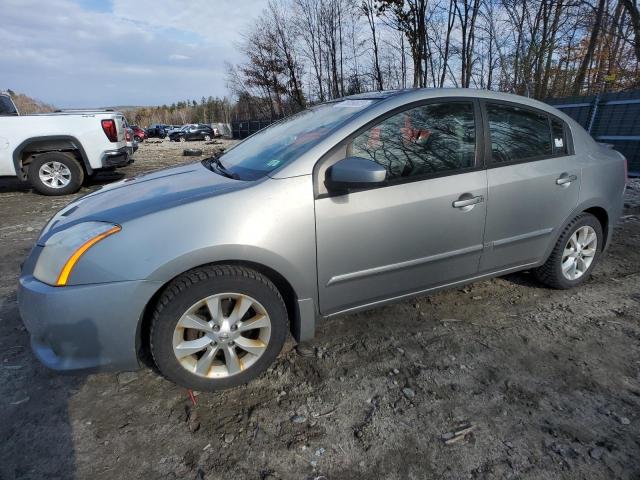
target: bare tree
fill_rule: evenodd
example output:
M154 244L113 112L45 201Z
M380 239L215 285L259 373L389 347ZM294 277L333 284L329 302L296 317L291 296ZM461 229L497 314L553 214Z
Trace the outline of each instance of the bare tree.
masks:
M631 24L633 30L634 38L634 47L637 61L640 62L640 10L638 5L637 0L620 0L624 6L630 18Z
M376 21L375 0L363 0L359 8L360 12L364 15L368 22L371 33L373 48L373 58L375 79L378 90L383 90L384 87L382 75L380 68L378 42L376 31Z
M579 95L583 87L583 84L597 44L602 24L602 19L604 11L606 0L598 0L598 2L593 20L593 24L588 41L588 45L575 78L572 93L574 95Z

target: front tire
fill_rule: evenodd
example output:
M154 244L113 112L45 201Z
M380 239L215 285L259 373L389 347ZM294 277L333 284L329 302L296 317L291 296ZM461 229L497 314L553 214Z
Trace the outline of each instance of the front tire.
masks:
M84 170L76 158L71 153L57 152L47 152L34 158L29 166L28 179L35 190L42 194L52 196L56 196L69 194L77 192L81 187L84 180Z
M535 270L535 274L539 281L552 288L561 289L567 289L575 287L587 281L599 259L604 243L602 227L598 219L589 213L582 213L573 219L565 228L544 265Z
M178 277L169 284L159 299L154 312L151 328L151 352L158 369L166 378L184 387L204 391L215 391L230 388L250 381L269 367L283 347L288 331L288 318L283 299L274 284L259 272L244 267L228 265L197 268Z

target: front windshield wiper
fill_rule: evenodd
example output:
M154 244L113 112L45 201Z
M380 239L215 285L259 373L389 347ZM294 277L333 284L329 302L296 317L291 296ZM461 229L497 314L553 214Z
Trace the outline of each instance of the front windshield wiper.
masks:
M215 171L223 176L237 180L241 179L238 174L230 171L224 166L218 157L210 157L208 160L208 164L209 168L214 169L215 166Z

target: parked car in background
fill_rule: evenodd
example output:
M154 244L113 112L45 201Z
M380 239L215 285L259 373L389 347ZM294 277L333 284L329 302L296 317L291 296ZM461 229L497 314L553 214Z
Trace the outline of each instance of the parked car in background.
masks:
M48 195L62 195L77 192L85 179L101 170L125 166L132 161L126 144L125 133L125 119L122 113L111 111L89 110L70 110L53 113L21 116L7 93L0 93L0 176L14 176L24 181L29 181L38 192Z
M153 124L145 130L148 138L159 138L163 139L166 137L167 129L165 125L161 124Z
M175 126L171 126L173 127L169 130L168 130L167 134L171 139L171 135L176 133L181 130L184 129L188 128L194 125L195 124L185 124L187 125Z
M215 137L215 133L210 126L203 124L197 124L195 125L188 125L180 130L171 132L169 136L170 141L178 141L182 142L190 140L203 140L208 141Z
M551 288L567 289L585 283L611 240L616 222L622 212L627 160L619 153L596 143L578 123L547 104L517 96L470 89L418 89L364 94L319 105L269 126L220 156L120 181L76 200L56 214L45 227L23 267L18 294L19 307L36 355L48 367L60 370L137 368L141 352L150 351L160 372L175 383L202 391L233 387L257 376L274 361L290 330L298 341L312 339L317 320L525 269Z
M146 132L143 129L136 125L132 125L131 128L133 131L135 137L138 142L143 142L147 136Z
M134 134L133 129L127 126L125 129L125 138L128 151L130 157L137 151L138 147L138 142Z

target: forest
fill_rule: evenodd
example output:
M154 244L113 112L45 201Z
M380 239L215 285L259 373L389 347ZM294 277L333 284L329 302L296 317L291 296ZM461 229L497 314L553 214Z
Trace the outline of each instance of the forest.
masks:
M541 99L640 88L640 15L636 0L272 0L263 14L250 28L239 48L245 60L228 67L228 86L238 99L236 113L242 117L280 117L315 103L351 94L373 90L419 87L454 87L498 90Z

